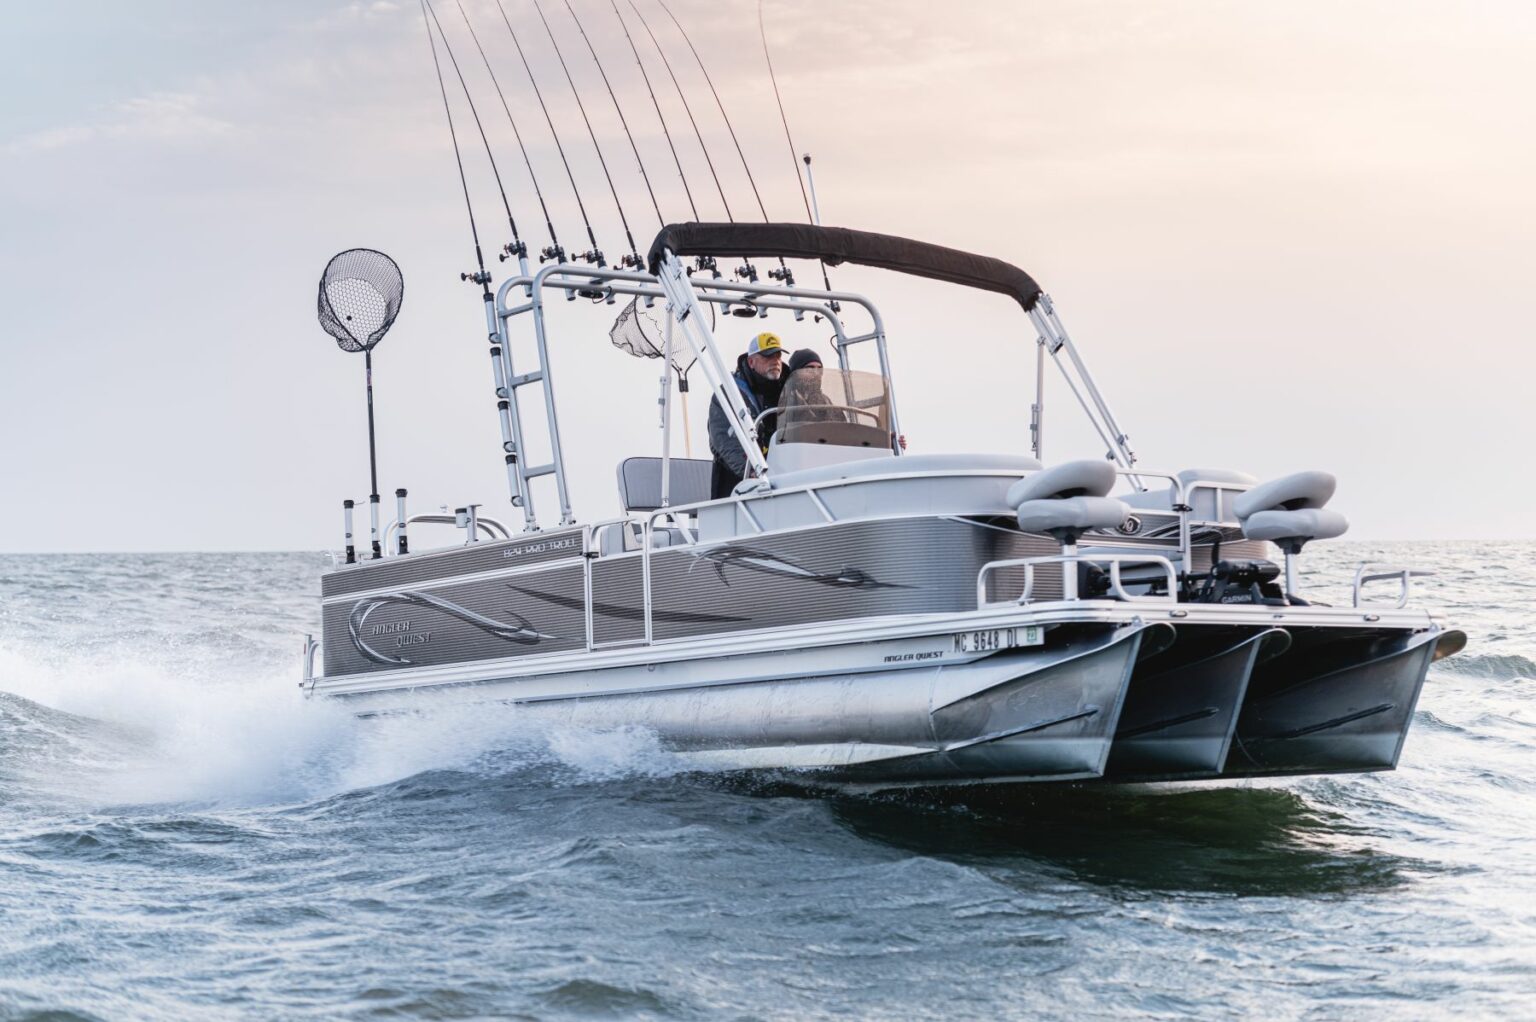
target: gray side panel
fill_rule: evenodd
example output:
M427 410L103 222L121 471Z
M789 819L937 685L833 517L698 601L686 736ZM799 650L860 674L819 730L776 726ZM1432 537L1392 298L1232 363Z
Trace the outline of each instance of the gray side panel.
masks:
M477 543L454 549L363 562L334 570L322 577L322 598L414 584L423 581L551 562L581 556L581 533L580 529L546 533L504 541Z
M730 542L654 551L651 562L653 634L659 640L774 628L784 628L786 644L793 642L794 627L816 622L890 615L974 610L976 575L987 561L1058 553L1051 540L937 517L848 523ZM585 648L583 563L579 560L506 577L437 586L420 569L400 574L405 581L391 592L338 600L326 606L324 622L324 674L331 676ZM594 641L599 645L644 641L642 557L636 552L592 559ZM990 599L1014 599L1023 589L1023 568L1012 568L992 575ZM1060 597L1060 568L1043 568L1036 580L1036 600ZM452 568L463 562L439 558L422 564Z

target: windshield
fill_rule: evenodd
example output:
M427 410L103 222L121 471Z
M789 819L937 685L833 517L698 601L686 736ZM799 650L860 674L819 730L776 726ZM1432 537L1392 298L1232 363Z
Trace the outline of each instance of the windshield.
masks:
M778 408L775 439L780 443L817 443L867 447L889 447L891 442L890 407L885 378L875 373L808 366L792 372L784 383Z

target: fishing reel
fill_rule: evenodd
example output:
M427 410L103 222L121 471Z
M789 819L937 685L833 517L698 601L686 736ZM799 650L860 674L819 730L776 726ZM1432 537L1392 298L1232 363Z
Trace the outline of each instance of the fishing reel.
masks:
M748 262L734 270L737 278L745 281L755 283L758 279L758 273L753 265Z
M621 257L620 264L621 268L630 269L640 269L643 265L643 261L637 253L632 252Z
M702 255L695 258L695 265L697 270L703 272L709 272L714 279L720 279L722 276L717 267L717 263L715 257Z
M795 283L793 272L786 264L769 271L769 277L782 282L787 287L793 287Z
M524 258L527 254L527 247L525 243L520 240L504 245L502 251L498 255L499 261L505 262L509 257Z
M476 272L461 272L460 276L461 281L468 282L480 286L486 286L491 282L492 276L489 271L483 270Z
M563 248L555 243L542 249L539 255L539 261L541 264L546 262L553 261L559 263L565 263L566 254Z
M605 263L606 259L602 251L594 247L586 252L581 254L580 259L587 263L600 266Z

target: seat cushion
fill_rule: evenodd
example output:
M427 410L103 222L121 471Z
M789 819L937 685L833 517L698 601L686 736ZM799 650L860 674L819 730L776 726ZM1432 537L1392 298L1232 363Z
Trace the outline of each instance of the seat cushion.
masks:
M1318 471L1303 471L1263 483L1245 492L1235 500L1233 507L1239 519L1243 520L1257 513L1272 510L1293 510L1322 508L1333 496L1336 486L1336 478L1329 473Z
M1114 486L1117 478L1114 466L1110 461L1080 460L1058 465L1033 473L1011 486L1006 497L1007 504L1015 507L1027 501L1067 498L1081 496L1104 497Z
M1243 532L1246 539L1271 541L1329 539L1343 535L1348 529L1347 519L1339 512L1324 508L1307 508L1294 510L1268 510L1255 512L1243 521Z
M1076 531L1115 528L1124 522L1129 513L1128 505L1116 499L1099 496L1077 496L1062 498L1029 500L1020 504L1017 509L1018 526L1025 532L1048 533L1066 529Z

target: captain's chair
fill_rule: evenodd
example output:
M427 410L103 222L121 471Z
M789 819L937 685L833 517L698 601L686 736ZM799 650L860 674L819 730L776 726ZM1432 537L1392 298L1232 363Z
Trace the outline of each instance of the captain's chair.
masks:
M632 457L621 462L616 472L621 503L626 512L647 512L661 509L663 460L656 457ZM668 507L674 507L699 503L710 500L712 461L696 459L671 458L670 463L671 478L668 493ZM632 521L606 526L599 530L599 549L604 556L639 550L641 546L641 525ZM665 547L685 542L680 529L659 524L652 531L653 547Z
M620 462L617 473L621 504L626 512L659 510L662 506L662 476L663 460L658 457L632 457ZM712 462L708 460L672 458L670 462L670 485L668 493L668 506L682 506L710 500Z

